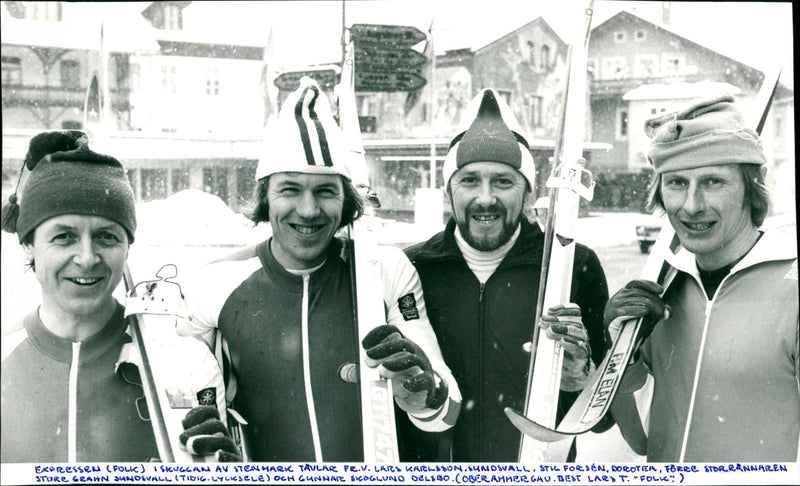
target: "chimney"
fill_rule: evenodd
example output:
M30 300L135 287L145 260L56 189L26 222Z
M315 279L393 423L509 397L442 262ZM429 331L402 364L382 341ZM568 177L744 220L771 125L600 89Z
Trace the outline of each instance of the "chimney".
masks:
M665 25L669 25L671 21L671 2L662 2L662 23Z

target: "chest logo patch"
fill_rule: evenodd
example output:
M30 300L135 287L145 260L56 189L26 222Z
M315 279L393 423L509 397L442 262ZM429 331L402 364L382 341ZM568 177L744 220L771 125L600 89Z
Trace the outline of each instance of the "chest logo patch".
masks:
M408 321L414 319L419 319L419 314L415 297L413 293L410 293L403 296L398 299L398 306L401 313L405 321Z
M216 406L216 389L212 387L200 390L197 394L198 405L207 405Z

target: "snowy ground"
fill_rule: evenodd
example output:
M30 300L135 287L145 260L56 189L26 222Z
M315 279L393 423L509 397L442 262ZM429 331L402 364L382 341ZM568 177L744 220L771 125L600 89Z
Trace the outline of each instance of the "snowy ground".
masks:
M255 227L244 216L234 213L218 198L199 191L190 190L178 193L165 200L142 203L137 206L138 226L135 243L131 247L129 262L135 281L150 278L165 263L177 264L179 271L178 280L191 269L263 240L269 236L269 226L261 225ZM19 319L37 305L41 297L38 283L33 273L25 267L22 251L15 236L2 232L2 271L0 271L2 295L2 335L17 328ZM593 248L602 256L603 249L635 244L636 239L634 229L639 222L650 220L650 216L630 213L602 213L579 219L575 239ZM627 448L616 427L603 434L588 433L578 439L578 461L613 462L635 462L643 460ZM442 227L420 227L412 224L380 220L378 233L380 243L402 246L429 238ZM793 224L783 227L788 234L795 234ZM795 220L792 214L790 224Z

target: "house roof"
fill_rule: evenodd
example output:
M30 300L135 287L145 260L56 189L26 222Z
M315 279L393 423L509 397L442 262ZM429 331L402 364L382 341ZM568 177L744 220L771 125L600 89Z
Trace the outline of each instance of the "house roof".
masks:
M647 23L658 29L662 30L696 46L714 53L746 68L759 70L738 58L737 60L735 53L724 53L719 50L712 49L706 42L702 42L692 37L696 37L696 33L692 34L685 32L681 29L674 26L650 20L626 10L621 11L605 20L596 26L592 28L592 33L601 32L611 27L618 22L625 21L626 18L631 18L637 21Z
M143 13L153 8L154 3L132 2L97 3L93 2L61 2L63 19L59 22L15 18L9 12L5 1L1 3L0 14L2 18L2 44L9 44L42 47L56 46L67 49L98 50L100 46L100 26L102 20L106 50L113 52L160 52L159 41L227 46L265 47L267 36L260 33L245 32L241 29L208 28L205 22L195 21L196 15L190 2L180 2L188 5L184 10L184 30L178 31L154 28Z

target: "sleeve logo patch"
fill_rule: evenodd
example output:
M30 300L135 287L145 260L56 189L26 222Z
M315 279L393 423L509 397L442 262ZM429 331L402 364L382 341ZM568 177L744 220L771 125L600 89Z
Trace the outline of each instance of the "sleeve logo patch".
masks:
M216 389L212 387L200 390L197 394L198 405L205 405L216 406Z
M399 298L398 301L399 310L401 313L405 321L408 321L414 319L419 319L419 311L418 311L415 297L413 293L409 293Z

